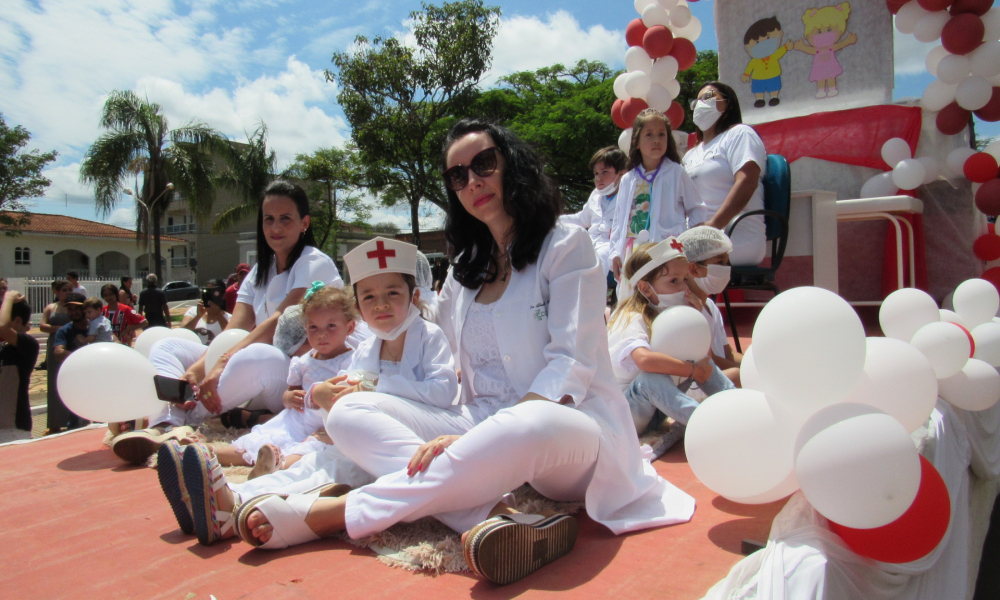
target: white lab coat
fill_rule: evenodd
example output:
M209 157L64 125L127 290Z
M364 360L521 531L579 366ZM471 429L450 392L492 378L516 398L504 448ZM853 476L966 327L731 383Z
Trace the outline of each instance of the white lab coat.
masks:
M379 376L375 391L443 408L451 408L458 393L458 382L453 355L447 337L437 325L417 317L407 329L398 375ZM348 371L359 369L378 373L380 369L380 353L382 340L373 335L360 344L354 354Z
M649 242L658 242L670 236L676 236L691 227L708 220L708 210L690 178L680 164L664 159L660 172L654 180L650 190L651 196L649 222ZM624 175L619 186L618 199L615 203L613 223L610 238L610 256L612 260L616 257L626 260L627 229L637 183L642 181L641 175L634 168Z
M610 198L601 194L595 189L591 194L582 210L577 213L561 216L560 221L566 224L579 226L587 230L602 267L605 273L611 270L610 239L617 196L617 192Z
M617 533L689 521L695 508L694 499L657 475L648 460L642 458L629 407L612 373L604 320L605 281L588 236L578 228L560 223L548 234L537 261L512 274L505 294L497 301L493 317L499 349L509 379L520 397L532 392L556 402L567 397L566 405L574 406L595 420L601 429L599 456L585 498L588 515ZM470 403L475 375L468 367L469 357L459 348L465 317L479 290L462 287L449 273L441 298L442 325L463 369L461 401Z

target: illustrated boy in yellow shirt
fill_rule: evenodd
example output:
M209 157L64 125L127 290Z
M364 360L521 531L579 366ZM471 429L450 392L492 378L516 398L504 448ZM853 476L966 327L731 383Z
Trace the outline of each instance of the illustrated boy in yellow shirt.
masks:
M792 48L792 42L782 45L783 32L780 24L776 17L759 20L749 27L744 36L745 49L751 58L741 79L744 82L751 81L751 90L755 97L754 108L761 108L765 106L765 94L770 94L769 106L775 106L781 103L778 96L782 86L779 60Z

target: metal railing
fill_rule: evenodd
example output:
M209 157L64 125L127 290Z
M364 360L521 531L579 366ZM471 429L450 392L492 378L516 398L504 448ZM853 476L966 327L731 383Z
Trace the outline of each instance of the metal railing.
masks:
M175 234L196 233L196 223L189 223L187 224L180 224L161 226L161 234Z
M170 266L173 268L185 268L189 266L189 257L174 257L170 259Z

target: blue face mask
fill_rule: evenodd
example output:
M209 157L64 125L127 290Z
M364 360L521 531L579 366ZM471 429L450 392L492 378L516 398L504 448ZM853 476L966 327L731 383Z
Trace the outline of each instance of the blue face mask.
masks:
M763 41L759 41L754 47L749 50L749 53L753 58L762 59L772 55L777 51L780 45L780 38L770 38Z

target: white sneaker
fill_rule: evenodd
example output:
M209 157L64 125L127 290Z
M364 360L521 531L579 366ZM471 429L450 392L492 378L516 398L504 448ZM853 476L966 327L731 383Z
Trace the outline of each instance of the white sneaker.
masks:
M828 94L827 94L826 90L820 90L816 93L815 98L817 99L821 99L826 98Z
M829 97L833 97L837 96L839 92L838 91L835 87L830 88L825 96Z

